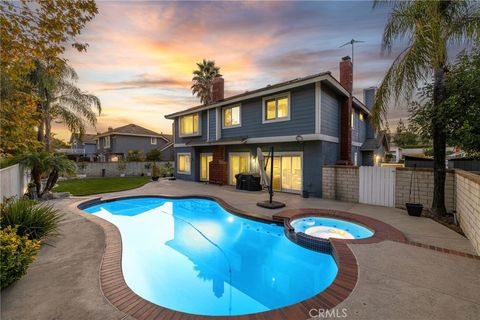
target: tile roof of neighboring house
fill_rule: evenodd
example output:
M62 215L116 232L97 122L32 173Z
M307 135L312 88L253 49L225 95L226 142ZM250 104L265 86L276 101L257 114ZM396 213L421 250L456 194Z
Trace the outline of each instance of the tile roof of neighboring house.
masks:
M84 133L80 138L79 134L72 134L70 139L70 143L73 143L74 138L78 139L79 140L84 143L96 143L96 141L95 140L97 135L96 134L92 134Z
M312 83L318 80L317 78L323 78L320 80L325 80L345 94L349 94L331 74L331 72L327 71L300 78L297 78L272 85L268 85L262 88L246 92L223 99L207 105L200 105L190 108L174 113L166 115L165 118L170 119L174 118L174 117L193 112L207 109L226 104L230 102L239 102L236 100L249 99L250 97L263 92L277 89L280 90L284 87L291 87L296 85L300 86L305 84ZM371 113L370 112L361 101L354 97L354 105L362 109L367 113Z
M156 132L134 124L129 124L124 126L116 128L111 129L108 131L98 134L97 137L105 136L114 134L125 135L143 136L154 137L158 137L162 138L166 141L172 141L172 135L165 134Z

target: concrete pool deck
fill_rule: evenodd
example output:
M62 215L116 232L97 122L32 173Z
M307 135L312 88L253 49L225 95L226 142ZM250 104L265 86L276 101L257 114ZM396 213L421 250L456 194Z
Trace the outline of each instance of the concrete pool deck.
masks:
M336 307L337 311L344 308L349 319L477 319L480 309L480 260L463 257L392 241L384 241L372 244L348 244L358 262L359 276L358 283L349 297ZM99 281L99 271L105 245L105 237L100 226L73 212L72 207L78 203L95 197L81 197L54 201L55 206L65 213L65 219L62 225L62 236L52 240L40 250L38 257L24 278L2 292L1 311L2 319L130 319L126 315L116 309L103 297ZM287 203L287 209L304 208L326 208L350 212L374 218L389 224L403 232L407 240L469 253L475 253L467 239L430 219L409 217L404 210L312 198L304 199L297 195L276 193L275 199ZM138 189L102 195L108 197L148 194L175 195L198 194L211 195L221 198L232 206L241 210L270 216L283 210L269 210L256 207L255 202L268 198L266 193L238 191L231 187L222 187L191 182L163 180L157 183L150 183Z

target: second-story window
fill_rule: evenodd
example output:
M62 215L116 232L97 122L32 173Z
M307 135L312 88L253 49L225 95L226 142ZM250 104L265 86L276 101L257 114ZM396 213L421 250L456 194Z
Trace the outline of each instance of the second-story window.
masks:
M271 97L264 98L263 101L263 122L271 122L289 120L290 118L290 96L288 92L287 94L283 94Z
M236 105L236 106L227 107L223 109L223 126L224 128L237 127L241 125L240 105Z
M198 113L193 113L195 114L184 115L186 116L181 116L179 120L180 124L180 136L185 136L198 135L199 133L199 117Z
M110 148L110 136L106 136L105 138L104 136L104 148Z
M151 143L152 145L156 145L157 143L157 138L155 137L151 137Z

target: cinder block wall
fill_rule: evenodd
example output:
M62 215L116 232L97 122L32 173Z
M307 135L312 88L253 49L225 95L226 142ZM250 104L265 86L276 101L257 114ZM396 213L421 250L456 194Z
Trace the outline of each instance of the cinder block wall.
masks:
M123 173L127 176L140 176L142 173L146 175L152 171L151 166L152 168L154 162L123 162L122 164L126 165L125 171L121 172L119 166L120 162L85 162L77 164L78 166L85 165L85 168L77 167L77 174L85 174L89 177L102 177L102 169L105 169L105 176L109 177L120 176L121 173ZM164 166L168 161L155 161L158 166ZM175 165L173 161L169 163L173 166ZM147 163L151 168L146 168Z
M472 173L461 170L455 170L456 188L455 186L456 194L456 208L458 220L463 231L472 244L478 254L480 255L480 176Z
M323 175L322 186L323 198L351 202L359 202L359 172L358 167L350 166L323 166Z
M413 172L413 168L396 168L395 206L398 208L405 208L405 202L413 202L413 188L417 189L416 202L423 204L425 208L430 208L433 200L433 190L434 186L433 169L425 168L417 168L415 172L416 180L418 184L416 185L412 185L412 198L409 197L410 188L410 184ZM447 173L445 187L445 193L446 207L449 212L453 211L455 205L454 201L455 195L454 191L455 176L453 170L448 170Z

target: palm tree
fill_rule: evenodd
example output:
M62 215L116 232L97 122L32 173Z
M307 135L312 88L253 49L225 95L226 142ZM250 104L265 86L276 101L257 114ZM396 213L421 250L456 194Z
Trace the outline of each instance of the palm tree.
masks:
M40 196L51 190L55 185L58 179L59 175L67 174L69 175L74 174L76 170L76 166L74 162L66 158L64 155L54 154L44 151L40 152L36 152L24 155L19 157L19 162L23 165L31 170L31 178L36 187L37 193ZM42 179L48 177L45 185L42 191Z
M30 81L35 89L38 100L37 107L37 112L39 113L38 140L45 143L45 149L50 152L52 139L51 126L52 121L57 120L64 122L72 133L79 133L81 136L85 131L86 124L96 125L96 115L92 108L97 109L101 114L101 103L97 96L81 91L74 83L79 79L74 69L66 65L62 66L59 73L53 66L49 66L42 62L36 60L36 66L30 77Z
M218 77L222 76L219 72L220 68L215 65L215 61L207 60L203 59L202 63L197 63L198 69L193 71L193 76L192 81L193 83L191 87L193 94L200 98L200 102L203 104L209 104L212 100L212 88L213 80Z
M434 109L438 110L440 105L447 97L446 87L444 81L447 68L448 58L447 54L449 45L463 43L467 44L473 41L478 41L480 33L480 12L478 3L470 1L429 1L415 0L396 2L384 29L382 45L382 51L391 52L392 46L395 40L407 41L407 46L394 61L385 76L377 92L374 105L372 109L374 124L378 129L385 118L388 108L388 104L392 98L397 99L402 96L408 99L412 97L420 81L426 81L433 76L433 98ZM446 214L444 191L446 172L445 166L446 154L446 133L442 123L433 117L432 122L433 149L434 155L434 190L432 210L435 214L442 215ZM374 7L381 2L375 1Z

